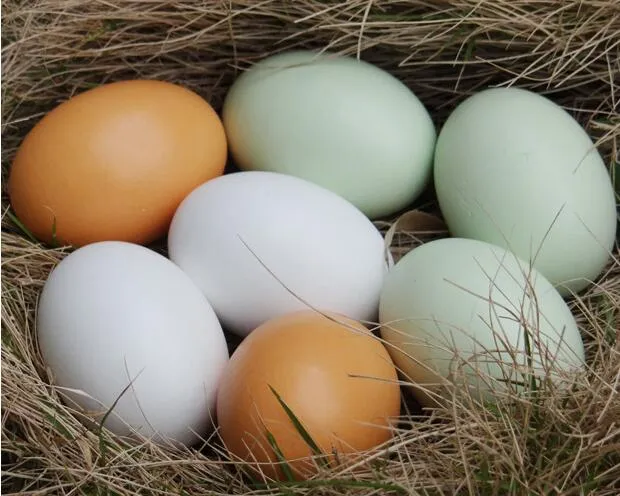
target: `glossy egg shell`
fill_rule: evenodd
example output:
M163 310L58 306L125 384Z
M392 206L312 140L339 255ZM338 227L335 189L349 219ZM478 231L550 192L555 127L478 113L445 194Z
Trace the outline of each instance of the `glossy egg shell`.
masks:
M456 384L459 393L469 389L474 398L492 401L508 391L521 391L527 374L553 381L558 386L568 384L574 372L579 372L584 366L584 348L580 332L567 304L544 276L504 249L481 241L456 238L446 238L429 242L410 251L392 268L383 287L380 305L381 335L390 345L388 349L395 363L405 376L418 400L426 405L433 405L437 395L451 396L452 390L441 386Z
M435 153L434 180L441 211L453 236L480 240L506 248L534 266L565 296L583 290L602 273L611 256L616 236L617 218L615 193L606 165L589 135L567 111L542 95L519 88L492 88L480 92L466 99L454 109L440 132Z
M145 244L165 235L175 210L184 197L198 185L223 173L227 156L227 143L222 123L209 103L192 91L167 82L146 80L132 80L108 84L81 93L56 107L34 126L20 146L10 170L9 191L13 208L21 222L40 240L78 246L97 241L112 240L126 241Z
M224 328L244 337L267 320L288 313L309 308L319 308L363 321L376 320L380 292L387 269L384 240L377 228L354 206L334 193L311 182L290 175L261 171L246 171L224 175L212 180L195 189L181 204L172 221L168 237L169 257L187 273L201 289L213 307Z
M104 425L118 436L125 436L137 432L157 442L173 442L191 445L209 434L213 426L217 386L228 359L228 350L223 332L214 312L199 290L179 268L163 256L145 247L125 242L108 241L90 244L76 250L62 260L47 279L38 304L37 319L38 344L53 381L69 405L78 407L92 414L98 425L110 409Z
M337 323L313 311L300 311L270 320L251 333L233 354L220 384L217 400L217 413L221 436L229 451L245 460L266 463L259 468L270 477L283 478L283 472L272 462L277 459L266 436L268 430L297 476L306 477L315 471L313 465L306 459L312 452L271 390L270 385L291 410L323 452L331 454L335 448L343 460L349 454L371 449L391 438L390 422L399 414L400 392L395 368L384 346L360 323L332 314Z
M357 58L304 50L294 50L267 57L254 65L237 79L227 95L222 112L222 116L232 155L237 165L244 170L262 170L290 174L313 182L333 191L349 201L371 218L384 217L404 208L418 198L431 179L433 154L436 137L435 126L425 106L406 85L387 71Z

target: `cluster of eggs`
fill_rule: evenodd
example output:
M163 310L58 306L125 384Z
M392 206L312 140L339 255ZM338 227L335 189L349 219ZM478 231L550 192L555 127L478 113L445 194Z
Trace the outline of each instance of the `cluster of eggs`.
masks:
M584 365L584 351L577 325L562 296L583 289L603 271L615 239L616 215L613 188L603 162L587 133L567 112L542 96L520 89L498 88L481 91L457 105L437 136L432 118L416 95L395 77L373 65L347 57L298 50L266 58L241 75L227 94L221 118L205 100L184 87L159 81L136 80L107 84L75 96L49 112L25 138L14 160L9 181L12 206L23 225L39 239L77 247L49 274L38 305L37 330L41 353L65 400L82 409L99 412L107 427L121 436L136 431L158 442L171 441L191 445L204 438L217 423L226 448L246 462L264 462L263 472L282 478L279 456L287 458L300 477L313 472L302 458L315 452L353 454L388 442L400 410L399 372L422 404L434 405L457 380L475 396L491 399L503 387L524 385L529 373L561 379ZM413 203L432 181L452 237L425 243L394 263L373 220L397 213ZM167 235L168 258L144 246ZM224 329L243 339L230 356ZM229 152L241 172L224 173ZM381 340L364 324L378 320Z

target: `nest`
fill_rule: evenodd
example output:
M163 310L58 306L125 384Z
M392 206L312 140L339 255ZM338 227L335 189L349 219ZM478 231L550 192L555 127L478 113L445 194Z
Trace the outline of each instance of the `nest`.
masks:
M2 176L5 180L17 145L40 117L73 94L104 83L131 78L154 78L182 84L204 96L219 112L228 87L239 73L267 55L295 48L321 49L360 57L391 72L408 85L429 108L438 127L459 101L484 87L517 85L547 96L570 111L596 141L618 190L620 126L620 4L615 0L554 0L330 1L240 1L218 2L139 0L5 0L2 7ZM620 487L620 344L620 254L617 248L603 276L583 294L568 300L586 344L588 372L567 396L542 398L537 404L516 398L491 412L467 401L456 401L429 414L406 412L395 434L395 442L380 453L373 453L353 471L327 472L307 481L288 484L257 484L241 476L238 466L227 456L216 437L194 449L167 448L151 444L129 445L109 434L86 429L51 386L37 347L33 325L38 295L50 271L70 250L49 248L30 241L12 220L9 201L3 188L2 205L2 490L4 494L146 495L259 494L616 494ZM446 233L429 233L414 222L401 222L390 234L395 257L429 239ZM432 193L415 205L419 209L437 213ZM384 232L394 225L394 218L376 223Z

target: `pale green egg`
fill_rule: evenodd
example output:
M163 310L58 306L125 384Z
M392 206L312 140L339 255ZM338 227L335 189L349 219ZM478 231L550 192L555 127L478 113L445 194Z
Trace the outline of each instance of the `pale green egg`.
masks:
M266 58L241 75L232 86L226 98L223 110L223 119L232 156L240 169L270 171L292 175L308 180L333 191L352 203L371 218L384 217L408 206L420 195L432 177L432 162L436 133L431 117L422 103L413 92L393 75L371 64L354 58L304 51L293 51Z
M542 275L506 250L481 241L457 238L448 238L430 242L412 250L393 267L387 276L380 298L381 334L395 363L413 387L414 393L423 404L432 405L434 395L452 394L446 385L468 388L474 398L492 400L509 391L525 391L534 377L539 387L547 379L559 386L567 385L584 366L584 346L574 318L562 297Z
M513 88L497 88L483 91L465 100L451 113L438 138L434 163L434 181L441 209L451 233L455 236L482 240L509 249L523 259L529 261L553 283L563 295L582 290L600 275L609 259L615 237L617 218L613 186L603 160L587 133L571 115L547 98L529 91Z

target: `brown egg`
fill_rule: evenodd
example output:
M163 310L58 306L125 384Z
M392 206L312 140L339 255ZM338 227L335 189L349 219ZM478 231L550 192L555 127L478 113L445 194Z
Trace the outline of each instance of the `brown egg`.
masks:
M80 94L59 105L38 122L22 142L10 170L9 191L12 205L18 218L36 237L44 241L78 246L102 240L119 240L145 244L165 235L175 211L182 200L198 185L223 173L227 156L227 143L221 120L209 103L193 92L180 86L160 81L132 80L103 85Z
M278 464L273 442L268 440L269 432L297 478L304 478L316 472L316 464L308 458L313 452L270 387L277 393L321 450L331 464L345 461L349 455L369 450L390 439L392 435L390 428L400 409L400 394L395 367L383 345L361 323L335 316L342 324L337 323L313 311L301 311L270 320L253 331L234 352L219 387L217 402L217 415L222 439L230 452L248 462L249 467L258 470L254 462L265 463L259 469L270 477L282 479L287 475Z

